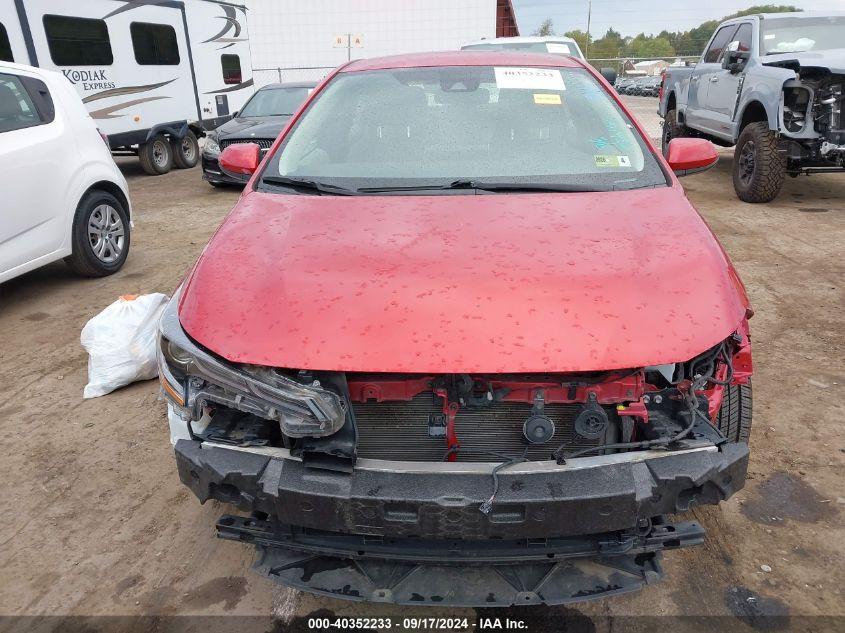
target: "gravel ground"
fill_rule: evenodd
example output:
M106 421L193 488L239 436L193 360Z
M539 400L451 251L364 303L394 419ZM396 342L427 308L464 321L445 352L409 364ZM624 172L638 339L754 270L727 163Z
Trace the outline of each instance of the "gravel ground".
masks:
M227 508L214 502L203 506L178 482L156 381L135 384L98 400L82 400L87 358L78 340L85 321L123 293L171 292L237 198L237 190L214 190L201 180L198 169L146 178L134 160L119 159L130 183L136 224L130 257L122 272L103 280L78 280L59 262L0 286L0 424L3 441L0 541L0 615L252 615L276 617L275 630L304 630L307 615L463 615L475 621L474 610L442 611L359 605L306 595L275 586L250 572L251 548L214 538L214 522ZM724 150L716 169L683 180L688 195L720 237L746 284L757 315L751 321L755 357L755 417L747 488L720 506L698 509L690 514L709 530L705 545L665 555L666 580L635 594L559 608L513 609L486 615L523 617L533 631L562 629L583 631L649 627L649 620L625 619L629 615L722 616L676 620L676 630L833 629L844 622L801 617L845 615L845 528L842 521L845 499L845 406L845 328L843 324L845 257L845 176L825 175L789 180L777 201L767 205L747 205L736 200L730 182L731 151ZM654 136L659 130L654 98L627 99ZM125 630L167 630L167 620L119 619ZM56 622L8 620L0 624L48 631ZM250 630L253 620L243 619L238 630ZM254 630L267 630L266 621L256 620ZM764 620L765 614L784 616L781 620ZM75 619L56 626L68 631Z

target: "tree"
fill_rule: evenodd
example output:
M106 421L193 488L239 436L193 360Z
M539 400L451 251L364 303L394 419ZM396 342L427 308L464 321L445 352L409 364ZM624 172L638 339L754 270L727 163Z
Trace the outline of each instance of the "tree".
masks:
M553 22L551 18L546 18L540 25L533 33L533 35L538 36L551 36L555 35L553 27Z
M590 48L590 57L597 59L606 59L618 57L624 53L626 44L625 40L619 32L610 27L604 36L592 42Z
M657 35L641 33L632 38L625 38L611 27L602 38L590 41L589 49L590 59L605 59L623 56L652 58L671 57L676 55L699 56L719 24L724 20L757 13L770 13L802 11L793 5L782 5L766 4L753 6L717 20L709 20L687 31L672 32L664 29ZM580 30L568 31L566 35L576 40L582 50L587 51L587 34ZM545 26L551 34L551 19L547 19L541 26L542 30Z
M588 49L587 45L588 37L586 33L580 30L576 29L576 30L567 31L564 35L574 40L575 40L582 52L586 51ZM590 47L592 47L592 42Z

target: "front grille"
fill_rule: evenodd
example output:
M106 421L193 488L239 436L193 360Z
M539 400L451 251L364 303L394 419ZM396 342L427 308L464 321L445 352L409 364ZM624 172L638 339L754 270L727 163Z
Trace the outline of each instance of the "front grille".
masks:
M219 146L221 150L233 144L256 143L263 150L268 150L276 139L264 139L244 138L242 139L226 139L219 141Z
M475 462L491 462L502 461L501 455L520 456L528 446L526 458L530 460L548 460L553 451L563 444L573 444L573 449L600 444L604 439L586 440L575 435L573 425L574 420L581 408L581 404L545 404L544 414L555 423L555 433L551 440L543 444L528 444L523 436L523 426L531 411L531 403L501 402L485 408L459 410L455 420L456 434L465 453L458 453L458 461ZM409 401L352 403L358 434L357 455L365 458L413 461L442 461L447 449L445 439L428 437L429 415L442 413L442 399L429 392L423 392ZM616 414L612 407L606 407L612 428Z

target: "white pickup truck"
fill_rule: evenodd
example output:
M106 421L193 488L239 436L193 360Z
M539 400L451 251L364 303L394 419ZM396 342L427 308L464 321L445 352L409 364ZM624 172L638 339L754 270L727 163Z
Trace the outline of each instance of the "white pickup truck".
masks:
M739 198L747 202L769 202L778 195L786 175L816 172L845 171L845 12L814 13L814 12L749 15L725 21L716 29L698 63L692 67L671 67L665 72L659 98L658 113L664 118L662 140L664 155L671 139L682 136L700 136L723 146L735 146L732 183Z

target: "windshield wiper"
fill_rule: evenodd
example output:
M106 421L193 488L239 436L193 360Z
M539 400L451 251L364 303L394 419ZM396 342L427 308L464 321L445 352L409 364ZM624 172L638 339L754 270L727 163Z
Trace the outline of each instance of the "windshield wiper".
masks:
M489 182L461 179L440 185L423 185L376 187L367 187L356 189L360 193L380 193L437 190L468 189L495 192L499 191L520 192L542 191L555 192L577 192L600 191L592 186L572 184L536 183L505 183Z
M302 191L324 193L334 195L356 195L358 190L349 189L328 183L305 179L291 177L267 175L262 178L262 183L281 186Z
M361 187L355 191L362 193L382 193L412 191L440 190L459 189L470 189L475 188L473 181L467 180L456 180L449 183L440 185L436 184L422 185L408 185L373 187Z

